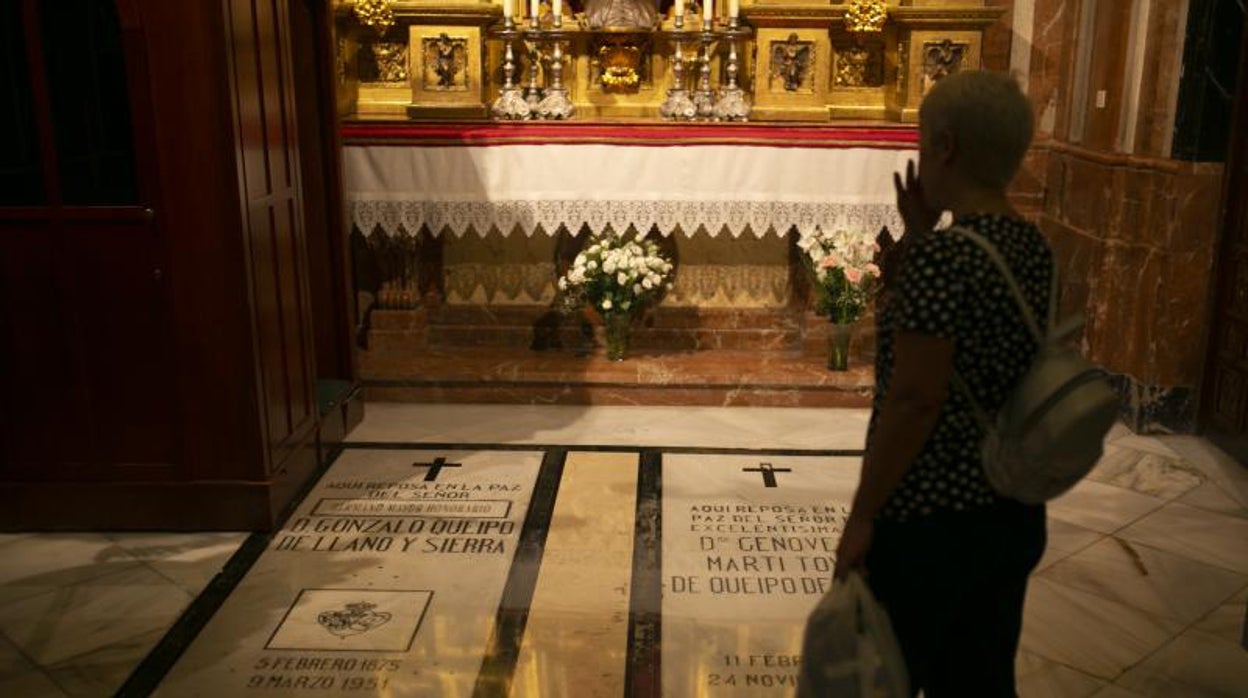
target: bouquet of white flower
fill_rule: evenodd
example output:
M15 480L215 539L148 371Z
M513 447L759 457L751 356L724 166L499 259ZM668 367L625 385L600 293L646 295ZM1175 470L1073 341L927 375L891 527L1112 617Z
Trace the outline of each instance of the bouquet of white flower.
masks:
M613 359L621 359L627 346L627 331L633 314L657 299L664 290L670 289L673 266L660 252L657 244L639 235L632 236L609 233L593 236L583 251L578 254L570 268L558 281L558 288L568 309L575 310L587 304L603 316L608 332L608 355Z
M673 265L663 257L655 243L638 236L632 237L609 233L593 237L586 248L578 254L567 273L558 280L558 287L569 307L574 308L587 304L604 315L615 313L630 313L640 309L659 296L660 291L671 288L670 277Z
M817 227L814 232L801 238L797 244L804 253L803 260L814 278L817 293L816 314L827 315L831 321L838 324L853 323L865 310L876 281L880 275L880 268L872 261L878 248L868 237L842 230L829 233Z

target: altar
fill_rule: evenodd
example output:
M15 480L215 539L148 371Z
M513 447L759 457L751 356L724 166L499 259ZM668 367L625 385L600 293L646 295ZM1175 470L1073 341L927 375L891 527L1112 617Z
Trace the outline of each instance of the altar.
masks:
M339 6L337 48L344 190L353 253L361 368L371 395L385 399L695 404L860 405L869 402L874 344L869 316L855 328L850 372L827 371L828 323L814 314L809 283L796 242L814 231L841 231L869 241L885 228L899 234L892 177L917 155L917 107L927 89L946 74L979 66L983 29L1001 14L981 0L836 1L820 5L786 0L453 2L443 6L393 0L358 0ZM556 281L591 236L609 231L638 233L656 241L676 266L671 288L634 333L634 356L620 366L600 363L601 328L592 314L580 319L556 312Z
M564 124L557 128L509 125L369 123L345 126L343 159L346 202L354 241L364 372L377 396L448 399L446 388L422 390L411 382L449 371L457 384L470 383L475 372L489 374L499 362L529 361L522 373L551 387L586 381L584 362L565 363L557 357L592 353L575 322L561 322L544 338L542 320L551 321L557 271L592 232L636 230L661 239L678 264L672 291L649 315L638 337L639 361L667 368L647 375L666 386L679 375L703 393L695 400L717 405L744 375L781 381L765 389L785 401L781 388L799 377L829 394L803 398L861 403L865 365L851 376L833 376L822 367L827 332L811 311L794 242L801 233L815 228L850 230L869 238L885 227L899 231L891 176L915 156L916 129L901 125L790 126L782 129L740 124L695 128L646 124ZM602 367L617 396L631 367ZM741 372L722 374L725 361L746 362ZM863 328L860 355L869 354L869 328ZM620 399L658 400L649 384L646 395ZM742 353L733 356L697 357L698 352ZM730 378L719 392L705 386ZM849 385L847 394L834 391L833 384Z
M790 301L789 235L820 228L853 230L870 237L884 227L899 230L891 176L916 155L913 127L770 128L753 125L693 129L678 126L576 124L555 128L397 125L348 125L343 157L347 210L354 229L376 252L403 247L395 240L412 240L427 259L441 259L443 270L422 281L402 260L387 260L390 284L407 282L412 303L434 291L445 303L548 303L554 294L557 236L634 230L671 238L681 269L671 303L689 305L740 303L749 306L783 306ZM497 279L512 276L511 289ZM490 270L491 260L508 269Z

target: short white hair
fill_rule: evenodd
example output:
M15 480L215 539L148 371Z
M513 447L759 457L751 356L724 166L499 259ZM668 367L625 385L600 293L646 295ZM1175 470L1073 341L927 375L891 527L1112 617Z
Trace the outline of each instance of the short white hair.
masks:
M953 134L957 155L954 168L965 177L982 185L1004 190L1016 174L1032 139L1034 120L1032 106L1013 77L1001 74L975 71L965 71L946 76L933 86L921 104L919 116L921 137L927 143L937 133L946 130Z

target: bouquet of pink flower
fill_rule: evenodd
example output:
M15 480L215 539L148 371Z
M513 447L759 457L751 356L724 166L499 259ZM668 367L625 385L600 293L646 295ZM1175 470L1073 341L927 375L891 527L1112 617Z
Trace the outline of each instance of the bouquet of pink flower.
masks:
M817 227L813 232L800 238L798 245L803 252L803 261L813 277L817 295L816 314L829 316L830 321L840 324L853 323L865 310L880 274L878 266L872 261L877 250L875 244L868 237L842 230L827 233Z

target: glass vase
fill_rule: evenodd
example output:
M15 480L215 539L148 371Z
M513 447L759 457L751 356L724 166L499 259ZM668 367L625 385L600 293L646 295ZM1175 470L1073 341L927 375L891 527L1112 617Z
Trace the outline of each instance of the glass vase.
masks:
M828 363L827 368L834 371L848 371L849 357L849 351L852 325L847 323L830 322Z
M629 345L632 321L631 313L624 312L606 312L604 316L604 320L607 354L607 358L612 361L621 361L625 358Z

